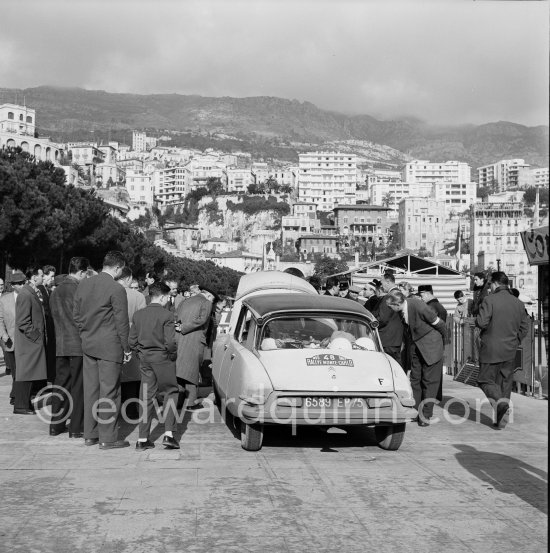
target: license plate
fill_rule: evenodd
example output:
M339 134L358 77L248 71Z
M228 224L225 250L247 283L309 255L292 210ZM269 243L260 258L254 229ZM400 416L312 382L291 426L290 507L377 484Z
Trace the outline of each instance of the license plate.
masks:
M365 398L319 397L308 397L304 399L304 405L306 408L310 407L319 408L367 408L367 403Z

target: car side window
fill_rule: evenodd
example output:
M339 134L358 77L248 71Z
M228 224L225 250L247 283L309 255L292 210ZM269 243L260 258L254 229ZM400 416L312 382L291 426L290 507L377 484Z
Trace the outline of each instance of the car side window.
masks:
M247 340L250 328L252 317L250 311L245 307L243 307L239 316L239 320L236 329L235 334L235 338L239 343L244 344Z

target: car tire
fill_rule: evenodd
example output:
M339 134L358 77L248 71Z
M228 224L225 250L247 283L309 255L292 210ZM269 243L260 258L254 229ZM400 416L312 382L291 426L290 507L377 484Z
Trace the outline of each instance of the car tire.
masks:
M406 427L406 423L401 423L399 424L389 425L383 426L383 425L375 427L375 434L377 443L380 448L394 451L399 449L403 441Z
M241 444L242 448L248 451L257 451L261 449L263 441L263 424L258 423L254 424L248 424L242 421L241 422Z

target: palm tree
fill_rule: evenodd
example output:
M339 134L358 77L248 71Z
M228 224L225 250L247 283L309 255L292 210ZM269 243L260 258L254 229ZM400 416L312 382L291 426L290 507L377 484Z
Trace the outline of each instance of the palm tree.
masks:
M382 205L388 209L393 202L393 195L391 192L387 192L382 199Z

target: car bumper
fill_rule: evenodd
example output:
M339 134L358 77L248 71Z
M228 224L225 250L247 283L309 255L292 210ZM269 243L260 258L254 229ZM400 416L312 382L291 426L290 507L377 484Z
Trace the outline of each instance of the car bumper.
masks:
M306 425L332 425L336 426L355 425L384 425L411 422L418 414L415 408L402 406L396 394L353 394L349 399L361 398L363 406L351 405L334 405L330 407L306 406L305 397L320 397L319 392L308 394L290 395L286 393L272 392L264 405L251 405L243 401L238 406L238 412L234 414L247 423ZM289 403L302 399L301 406L291 405L283 405L284 400L291 398ZM347 399L342 394L338 394L337 398ZM331 394L323 394L323 397L331 397Z

